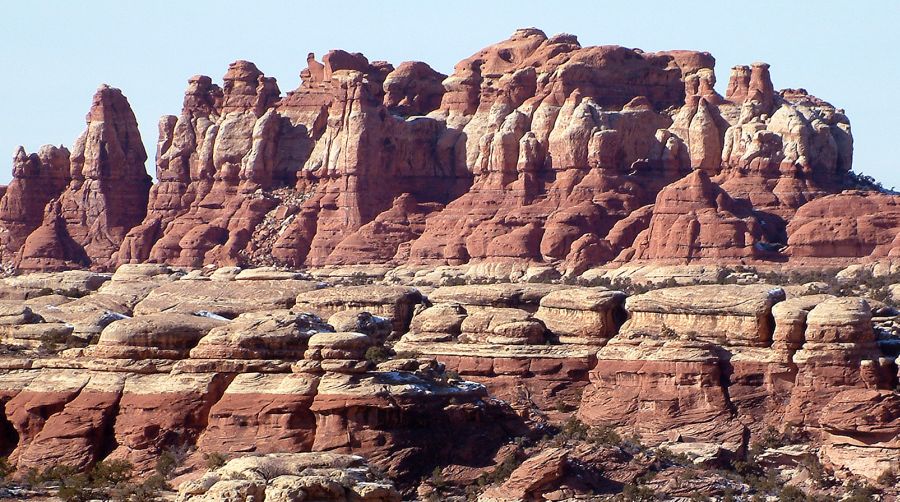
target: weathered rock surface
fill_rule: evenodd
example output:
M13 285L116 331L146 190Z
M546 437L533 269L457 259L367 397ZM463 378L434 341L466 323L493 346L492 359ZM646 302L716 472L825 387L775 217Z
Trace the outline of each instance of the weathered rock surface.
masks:
M625 293L595 288L575 288L554 291L541 298L539 310L534 315L563 343L580 343L601 345L608 339L615 335L620 324L624 321L625 313L623 306L625 298Z
M367 465L365 459L359 456L328 453L282 453L276 454L237 457L227 462L224 466L206 473L199 479L186 483L180 488L177 500L181 502L209 502L223 500L268 500L284 502L300 502L308 500L318 500L324 502L338 502L350 500L365 502L400 502L401 495L390 481L375 474Z
M298 88L283 95L275 81L249 61L232 62L219 86L206 76L190 77L180 114L160 118L156 162L157 184L151 188L134 116L120 91L104 86L96 93L85 133L69 150L47 146L34 155L18 149L14 158L14 180L0 201L0 259L23 270L55 270L85 266L108 269L122 263L162 262L195 268L206 264L314 266L371 263L461 264L465 263L556 264L573 274L610 262L802 261L811 258L848 259L891 256L898 227L893 195L848 190L861 185L850 173L853 141L844 111L800 89L775 90L767 64L733 67L725 97L715 93L715 59L707 53L684 51L652 53L611 45L583 48L573 35L548 36L530 27L459 62L449 77L420 62L371 62L362 55L334 49L319 61L310 53ZM837 231L839 239L820 243L823 228Z
M232 318L242 313L271 309L282 309L294 307L298 294L314 291L318 287L315 282L295 280L236 281L225 286L217 282L194 281L178 281L165 284L155 289L135 306L135 314L147 314L157 312L180 312L192 314L200 312L208 312L216 315Z
M0 405L0 451L22 468L53 462L87 468L103 458L127 459L146 475L162 451L194 448L184 469L196 469L204 453L259 454L304 451L360 453L405 485L433 474L435 466L471 483L527 425L559 423L573 413L589 425L606 426L702 459L737 459L768 427L800 429L828 467L866 476L897 468L897 372L890 307L840 292L809 285L781 289L722 266L749 265L784 272L795 266L846 266L836 280L841 284L894 275L900 227L897 199L851 173L853 139L845 112L801 89L775 90L767 64L733 67L725 96L717 94L714 57L688 50L653 53L616 46L582 47L575 36L523 29L459 62L448 77L417 61L393 65L341 50L307 58L298 88L283 94L275 81L247 60L231 63L220 86L207 76L190 77L180 114L161 118L153 187L135 118L122 92L103 85L94 97L85 132L70 149L47 146L30 155L20 148L14 155L12 183L0 194L0 260L5 271L116 270L113 276L84 271L9 276L0 280ZM396 500L397 494L350 456L238 458L181 493L183 501L234 498ZM483 500L575 497L579 489L561 485L589 452L550 449L523 465ZM703 479L680 489L663 476L656 484L671 494L711 488ZM860 293L889 301L895 288L877 286ZM272 479L246 474L272 468L285 473Z
M46 164L49 178L41 189L55 191L60 178L54 171L65 170L65 188L54 192L36 214L38 200L29 201L35 208L21 218L26 226L34 226L38 213L43 215L40 223L18 247L15 265L19 270L56 270L81 267L109 268L116 265L116 254L127 232L144 218L151 181L143 166L147 156L140 138L136 120L128 102L121 91L104 85L98 89L87 117L87 129L76 141L69 156L65 151L48 152L46 162L33 158L38 164ZM7 207L25 202L12 200L16 193L6 193Z
M421 302L421 294L417 289L399 286L381 286L371 285L328 288L300 293L297 298L295 309L314 313L322 317L327 318L338 312L344 311L367 312L390 319L395 332L402 333L406 331L411 320L414 306Z
M774 326L771 320L772 306L786 297L784 291L774 286L762 285L743 286L733 285L690 286L660 289L628 298L625 307L630 317L622 328L624 334L658 333L667 328L678 334L687 335L725 345L751 345L764 346L770 344Z

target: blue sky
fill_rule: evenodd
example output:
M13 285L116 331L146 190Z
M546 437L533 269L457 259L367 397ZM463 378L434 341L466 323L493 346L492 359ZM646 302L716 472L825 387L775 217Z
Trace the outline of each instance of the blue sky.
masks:
M321 55L334 47L364 53L371 60L386 60L396 64L406 60L423 60L447 74L454 64L482 47L508 37L518 27L538 26L549 35L561 32L576 34L583 45L616 44L648 50L693 49L710 51L717 59L718 88L724 93L730 66L758 61L770 62L775 88L801 87L847 111L855 138L854 170L874 176L888 186L900 186L900 166L895 158L900 132L894 101L900 88L900 1L781 1L719 2L684 0L656 1L531 2L321 1L315 3L259 0L231 1L46 1L4 1L0 18L0 184L10 180L12 152L21 143L30 153L46 143L71 145L82 130L93 91L103 82L122 89L133 105L150 158L147 168L152 175L159 116L178 113L188 76L205 73L219 82L231 60L249 59L268 75L277 77L282 92L296 88L308 51Z

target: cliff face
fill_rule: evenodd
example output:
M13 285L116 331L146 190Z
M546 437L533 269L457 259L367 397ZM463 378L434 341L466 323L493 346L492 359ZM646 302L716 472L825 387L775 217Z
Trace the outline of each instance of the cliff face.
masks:
M459 62L449 77L418 61L393 65L336 49L318 60L310 53L298 89L282 95L276 82L246 60L231 64L221 87L204 75L190 78L181 114L160 119L156 164L157 182L151 189L142 165L145 159L132 113L120 92L103 86L95 97L86 131L72 149L44 147L37 155L16 151L13 182L0 202L0 258L21 269L112 268L121 263L156 262L195 267L207 264L280 264L294 267L366 263L455 264L486 262L548 263L576 272L607 263L659 262L843 260L891 255L898 225L890 219L893 198L873 192L851 194L852 135L844 112L800 89L775 90L766 63L733 67L724 97L715 92L715 60L709 53L689 51L646 52L615 46L582 47L572 35L547 36L536 28L526 29ZM838 244L822 245L818 228L825 219L844 229Z
M485 476L518 458L539 463L548 445L563 450L573 461L528 491L590 493L594 482L616 493L623 482L634 483L649 469L621 437L640 437L642 455L651 455L657 446L690 455L692 468L723 467L746 458L793 470L799 454L841 477L862 476L872 481L898 468L898 371L895 359L900 333L897 311L858 296L810 294L807 286L756 283L663 287L635 295L605 288L541 283L506 283L416 287L384 282L351 286L272 269L183 271L153 264L122 265L113 275L76 271L0 278L0 452L24 474L28 469L67 464L82 470L104 460L128 460L139 475L150 475L159 456L176 451L186 451L179 473L197 473L208 455L244 456L310 452L361 455L408 491L442 471L446 484L480 490ZM615 435L580 446L569 441L580 423ZM789 447L771 444L773 431L793 435ZM537 443L527 456L518 446L550 434L553 442ZM604 485L605 475L617 466L617 484ZM589 486L559 480L567 472ZM596 457L597 448L615 450ZM508 500L538 500L522 495Z
M95 93L91 108L86 118L87 129L76 141L71 153L64 148L45 147L37 154L27 156L21 147L17 152L13 181L0 201L0 210L5 232L2 255L8 264L14 259L15 268L23 271L52 270L91 266L108 268L116 265L115 255L126 233L145 217L151 180L143 167L147 157L139 134L135 117L122 91L104 85Z

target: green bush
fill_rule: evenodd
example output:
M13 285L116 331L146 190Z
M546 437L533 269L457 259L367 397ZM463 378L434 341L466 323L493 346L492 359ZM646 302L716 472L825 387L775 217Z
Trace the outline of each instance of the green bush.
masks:
M161 502L161 491L170 489L170 487L162 476L156 474L149 477L140 484L133 484L131 483L123 485L114 491L114 500L121 502Z
M655 492L652 488L645 486L633 484L626 484L620 496L621 500L632 502L649 502L657 499Z
M507 480L519 465L521 465L521 460L515 455L510 455L505 458L490 474L485 474L478 478L477 482L479 486L483 486L491 484L499 484Z
M612 426L604 425L590 428L588 432L588 440L595 444L600 445L618 446L622 445L623 441L621 437Z
M165 479L169 479L177 468L179 463L175 455L171 451L167 450L162 453L156 460L155 469L156 473L163 477Z
M227 462L227 458L224 454L216 452L204 454L205 459L207 468L212 469L217 469L223 466Z
M9 462L8 457L0 457L0 480L6 479L9 475L15 471L15 469Z
M439 488L443 488L446 484L440 466L436 466L433 471L431 477L431 483L434 487Z
M95 498L89 486L90 481L87 475L79 473L64 477L58 480L59 484L59 488L57 494L59 498L66 502L86 502Z
M572 416L567 419L562 425L556 437L558 441L564 442L569 440L582 441L587 439L590 428L576 417Z
M806 502L807 498L806 494L798 488L792 485L786 485L781 491L778 496L779 502Z
M99 488L115 486L121 483L128 481L132 476L132 471L133 467L131 463L125 460L107 460L99 462L94 466L90 473L91 485Z
M657 459L665 465L678 465L682 466L689 465L693 465L693 461L686 455L682 453L676 453L669 449L664 447L661 447L656 450Z
M367 349L365 353L365 360L372 364L378 364L384 362L388 360L390 355L388 350L381 346L372 346Z

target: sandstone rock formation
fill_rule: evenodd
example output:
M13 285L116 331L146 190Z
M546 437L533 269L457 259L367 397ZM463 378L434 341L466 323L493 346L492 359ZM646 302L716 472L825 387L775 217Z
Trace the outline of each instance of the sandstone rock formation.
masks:
M319 500L323 502L338 502L348 500L364 502L400 502L401 495L389 480L380 478L368 468L364 458L358 456L324 453L294 453L238 457L219 468L206 473L199 479L185 484L179 491L178 500L182 502L193 502L223 500L277 500L287 502L298 502L306 500Z
M19 231L6 246L15 245L25 229L36 226L37 209L40 205L43 217L39 225L17 246L16 267L21 270L55 270L79 267L108 268L116 264L115 255L126 233L143 219L146 212L147 196L151 183L143 165L147 158L137 127L137 122L127 100L120 90L102 85L96 94L87 117L87 130L77 139L70 155L64 150L44 149L43 155L29 160L31 170L38 170L46 180L33 190L47 191L45 198L50 200L44 209L39 193L29 194L30 201L16 200L24 194L8 190L4 198L8 210L21 212L21 217L17 218L20 228L12 227L13 232ZM25 185L27 181L29 167L23 166L20 184ZM26 215L22 212L26 206L34 208ZM17 159L25 155L20 149ZM66 186L58 190L63 179Z
M180 500L399 500L399 492L354 455L363 455L408 495L441 496L441 484L470 487L481 500L576 499L588 493L616 493L666 462L653 447L686 455L652 485L672 496L730 488L686 469L745 459L749 449L775 431L800 433L802 454L814 455L838 476L878 478L897 470L899 316L889 303L896 298L900 223L897 199L851 173L853 141L844 111L800 89L776 90L766 63L733 67L724 97L716 91L715 58L699 51L648 52L616 46L582 47L575 36L523 29L459 62L448 77L419 61L393 65L341 50L307 58L298 88L283 94L276 82L247 60L231 63L220 86L207 76L190 77L180 114L160 119L155 184L151 185L135 117L121 91L103 85L94 97L85 132L72 146L15 151L12 182L0 199L0 310L0 453L21 469L59 463L85 470L105 459L127 460L144 477L164 452L184 452L180 474L195 475L209 453L234 457L224 467L182 484ZM778 283L797 270L811 277L790 286ZM590 445L572 443L587 432L605 434ZM822 267L851 265L831 281ZM556 442L527 460L523 452L548 442ZM508 474L486 490L477 481Z
M120 91L103 86L95 96L86 131L71 150L46 146L34 155L18 149L14 159L14 179L0 203L0 260L22 270L55 270L84 266L110 268L123 263L157 262L182 266L231 265L337 266L365 263L553 265L572 275L612 262L782 262L824 258L844 263L854 258L891 256L898 227L890 194L844 191L861 185L851 173L853 141L844 111L800 89L775 90L768 64L733 67L724 97L716 92L715 60L709 53L690 51L645 52L612 45L583 48L573 35L548 36L530 27L461 61L447 77L422 62L371 62L361 54L335 50L318 60L310 53L298 89L282 94L276 81L247 60L231 63L220 87L207 75L190 77L180 114L160 118L155 185L151 188L142 166L145 158L133 115ZM837 228L838 239L820 243L825 228Z

